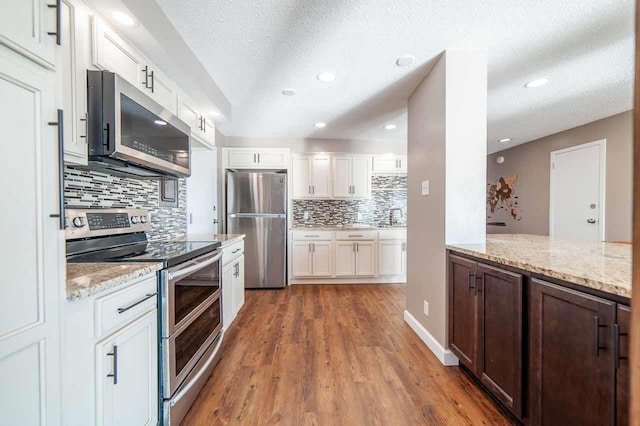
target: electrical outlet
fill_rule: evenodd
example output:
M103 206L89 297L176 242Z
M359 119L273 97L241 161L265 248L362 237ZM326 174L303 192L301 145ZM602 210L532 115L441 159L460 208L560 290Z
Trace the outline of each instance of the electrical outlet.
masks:
M357 215L357 220L360 221L361 221L363 216L362 217L362 213L358 212Z
M304 214L304 220L309 220L310 216L309 212L307 211L305 211Z
M427 196L430 195L429 182L427 179L426 181L422 181L421 188L421 192L423 196Z
M429 305L428 301L424 300L424 314L427 316L429 316Z

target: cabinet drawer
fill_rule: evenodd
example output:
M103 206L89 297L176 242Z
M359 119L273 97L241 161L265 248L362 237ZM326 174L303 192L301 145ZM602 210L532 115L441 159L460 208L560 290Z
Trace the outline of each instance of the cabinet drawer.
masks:
M121 290L95 300L96 323L96 337L99 338L129 323L148 311L157 307L157 276L155 275L145 277Z
M336 240L375 240L377 236L377 231L336 231Z
M381 240L406 240L406 230L402 229L395 229L391 230L380 230L378 233L378 238Z
M244 240L242 240L237 242L223 248L223 254L222 259L223 265L225 265L232 261L244 253Z
M298 241L317 241L322 240L327 241L333 239L333 231L316 231L310 230L308 231L296 231L292 232L292 239Z

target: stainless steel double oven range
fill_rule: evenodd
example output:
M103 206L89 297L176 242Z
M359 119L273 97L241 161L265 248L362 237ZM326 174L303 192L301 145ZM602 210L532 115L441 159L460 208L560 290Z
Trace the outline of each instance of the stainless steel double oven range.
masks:
M145 210L129 209L65 209L67 258L68 262L161 262L164 268L158 273L159 353L159 416L162 425L178 425L219 360L220 348L223 340L221 286L221 251L219 242L162 241L148 241L146 232L151 230L149 213Z

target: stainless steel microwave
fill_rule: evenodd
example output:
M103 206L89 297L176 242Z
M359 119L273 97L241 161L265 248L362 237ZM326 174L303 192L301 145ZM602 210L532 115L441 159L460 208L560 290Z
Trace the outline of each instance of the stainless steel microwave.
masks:
M90 71L88 73L88 112L87 135L89 168L117 175L141 179L157 179L171 177L186 177L190 175L190 127L139 89L116 74L108 71Z

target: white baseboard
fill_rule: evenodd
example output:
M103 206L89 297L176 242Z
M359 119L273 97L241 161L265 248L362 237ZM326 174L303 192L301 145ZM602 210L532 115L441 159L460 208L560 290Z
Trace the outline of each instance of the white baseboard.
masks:
M433 352L443 365L448 366L458 366L458 359L452 352L444 348L411 314L406 309L404 312L404 320L420 338L432 352Z

